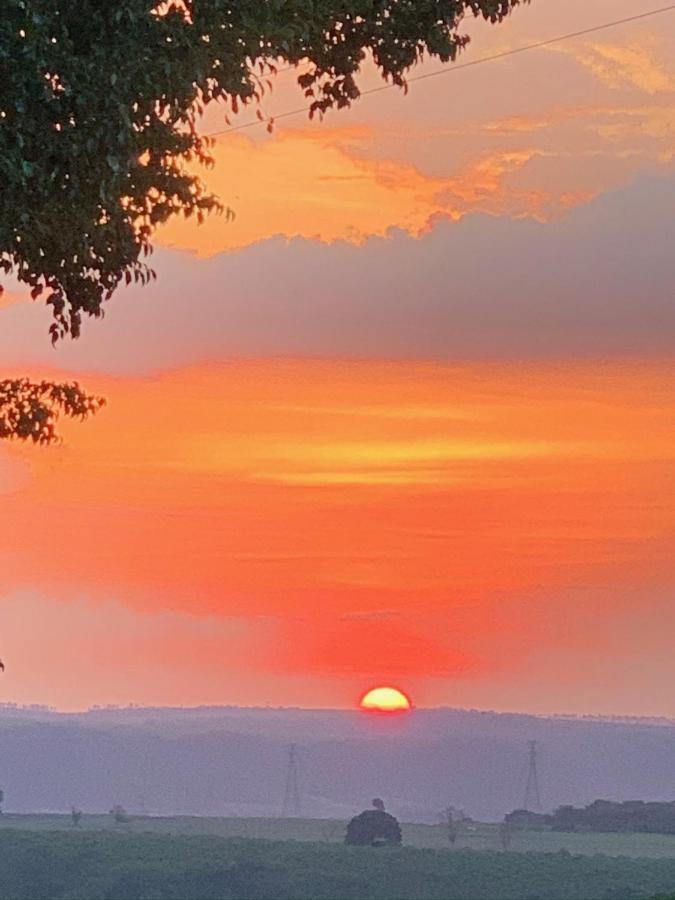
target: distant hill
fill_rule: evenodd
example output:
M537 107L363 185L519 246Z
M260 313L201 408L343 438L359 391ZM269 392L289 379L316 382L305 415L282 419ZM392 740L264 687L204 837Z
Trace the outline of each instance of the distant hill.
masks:
M522 803L527 769L527 740L538 740L542 801L548 811L564 804L583 806L597 799L675 801L675 723L665 720L645 720L552 718L455 710L416 710L411 716L386 719L354 712L284 709L197 708L193 709L96 709L80 714L62 714L39 708L0 707L0 786L5 792L5 808L10 811L64 811L74 804L87 811L105 811L118 802L132 812L210 815L278 815L281 810L289 744L298 746L303 816L346 818L369 804L372 797L384 797L390 810L402 820L436 822L439 812L448 805L459 807L478 820L496 820Z

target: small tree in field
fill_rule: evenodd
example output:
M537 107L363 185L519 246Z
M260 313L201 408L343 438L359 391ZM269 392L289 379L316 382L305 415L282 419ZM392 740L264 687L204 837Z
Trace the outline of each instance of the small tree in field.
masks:
M20 282L51 311L50 337L79 336L84 318L103 316L103 306L120 284L145 283L155 275L146 263L157 227L175 215L202 217L225 208L187 168L194 160L210 166L210 139L200 132L200 117L207 105L218 100L228 115L261 101L279 64L299 68L297 83L312 116L351 105L360 95L359 74L368 57L385 80L404 88L408 69L427 57L452 62L469 41L460 31L465 16L480 17L497 24L524 0L36 0L3 0L0 21L0 271ZM56 413L88 415L101 404L82 393L77 411L43 396L27 427L14 427L12 414L0 435L47 442ZM1 382L12 406L23 402L15 382Z
M127 824L131 821L130 817L124 807L118 804L113 807L110 811L110 813L116 825Z
M398 820L393 816L385 811L383 802L378 799L373 801L373 808L365 811L351 819L348 824L345 839L345 844L353 846L367 846L400 845L402 841L402 833Z
M461 832L467 817L463 811L459 810L452 806L448 806L440 816L441 823L445 826L447 838L450 845L454 846Z
M510 849L513 841L514 831L514 825L510 820L506 819L499 825L499 839L500 845L503 851L506 852Z

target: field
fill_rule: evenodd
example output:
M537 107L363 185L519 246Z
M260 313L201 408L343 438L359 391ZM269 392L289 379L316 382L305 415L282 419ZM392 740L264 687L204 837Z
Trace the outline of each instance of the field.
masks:
M282 841L290 840L323 843L342 843L345 830L345 821L322 819L223 818L182 816L176 817L133 816L128 824L117 826L109 815L84 815L79 831L91 830L178 835L210 835L228 838L238 837ZM631 834L578 834L541 831L521 831L514 834L510 850L517 853L555 853L563 850L574 854L620 856L639 858L675 858L675 835ZM5 814L0 817L0 829L15 828L34 831L53 830L72 831L70 815L27 815ZM445 850L449 847L444 826L402 823L404 845L411 847ZM455 850L501 850L497 826L481 824L459 836Z
M386 900L611 900L636 900L665 892L675 886L675 859L650 860L546 854L462 850L455 852L410 848L391 849L349 848L337 845L220 838L215 836L118 833L86 831L71 833L56 831L29 832L9 828L0 834L0 900L221 900Z
M4 816L0 833L0 900L243 900L448 900L643 900L675 889L675 854L660 859L581 855L566 852L500 852L493 849L438 849L407 846L400 848L349 848L337 843L339 823L323 823L326 829L320 841L297 840L273 841L259 837L265 831L308 834L319 824L306 820L293 821L216 819L141 819L116 827L105 817L90 817L89 827L65 829L65 816ZM410 825L406 830L407 841L429 839L439 830ZM222 836L247 829L257 839ZM470 838L488 840L488 828ZM24 830L30 818L32 830Z

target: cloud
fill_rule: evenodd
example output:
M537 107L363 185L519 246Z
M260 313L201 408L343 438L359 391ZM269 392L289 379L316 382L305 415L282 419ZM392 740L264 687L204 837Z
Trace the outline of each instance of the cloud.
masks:
M314 239L329 243L344 241L360 245L373 236L385 236L393 226L418 237L439 214L456 219L472 211L485 211L497 214L545 217L566 204L554 191L514 191L509 184L509 175L525 167L538 152L531 148L485 151L450 176L429 176L407 162L368 157L367 151L372 141L372 131L364 127L357 129L293 130L261 142L237 134L219 141L214 151L215 167L205 176L209 188L233 208L237 216L231 223L213 215L201 226L193 219L174 218L158 232L158 242L171 248L186 249L205 257L229 250L236 250L277 235Z
M49 451L13 445L6 452L29 467L29 482L0 503L1 560L6 591L30 588L64 600L84 595L94 603L114 598L135 609L235 616L300 616L320 607L325 616L361 611L403 611L473 602L489 606L501 596L586 578L611 582L657 570L672 544L672 512L667 475L672 467L673 378L670 364L483 365L279 360L241 362L176 371L155 378L97 379L91 386L109 396L109 406L91 423L64 423L66 443ZM422 406L422 414L387 418L367 411ZM334 412L341 405L345 412L361 406L361 416ZM447 408L461 414L442 417Z
M672 138L675 131L675 109L669 104L664 106L651 106L619 107L608 109L591 125L602 137L615 142L620 142L626 145L630 142L639 142L645 147L645 137L662 144L661 159L672 159L672 151L668 152L672 145Z
M361 248L340 242L329 246L315 241L272 239L239 252L201 260L183 253L164 251L157 253L158 282L145 289L127 289L114 298L103 322L87 323L84 338L49 349L46 313L34 305L17 305L1 311L0 352L6 369L35 365L117 373L150 372L201 361L254 356L306 356L453 359L518 359L671 354L675 345L675 265L670 236L675 228L675 179L643 177L621 191L601 197L554 223L506 220L484 215L470 215L457 222L441 221L419 241L399 232L368 240Z
M287 445L276 448L276 469L255 472L255 477L267 481L297 486L346 485L375 486L379 485L404 486L424 485L437 487L457 485L462 479L456 464L481 462L488 463L559 458L571 459L588 453L589 447L550 440L536 442L502 440L496 436L488 441L469 441L462 438L400 441L392 440L345 442L308 441L298 446Z
M654 55L654 47L646 42L632 44L589 43L581 45L558 45L551 48L552 52L563 53L571 56L608 87L615 90L630 86L650 95L675 92L675 74L667 69L665 65L657 60Z

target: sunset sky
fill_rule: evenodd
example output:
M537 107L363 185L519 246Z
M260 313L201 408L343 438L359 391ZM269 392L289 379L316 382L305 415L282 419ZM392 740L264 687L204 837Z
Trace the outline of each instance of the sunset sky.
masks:
M401 684L416 705L550 712L673 715L675 602L675 11L664 15L415 83L408 94L385 90L317 123L300 116L217 137L214 168L202 177L237 216L167 224L157 237L156 284L118 292L102 321L86 322L82 339L50 348L48 313L15 288L4 293L0 305L2 374L74 378L107 398L108 406L91 422L63 423L63 445L44 450L16 444L0 446L0 653L6 664L0 700L75 709L95 704L226 704L349 707L374 683ZM651 9L627 0L535 0L500 27L471 24L466 62ZM281 73L263 110L270 116L303 105L291 71ZM225 129L222 108L207 111L205 130ZM376 75L366 70L362 86L376 86Z

